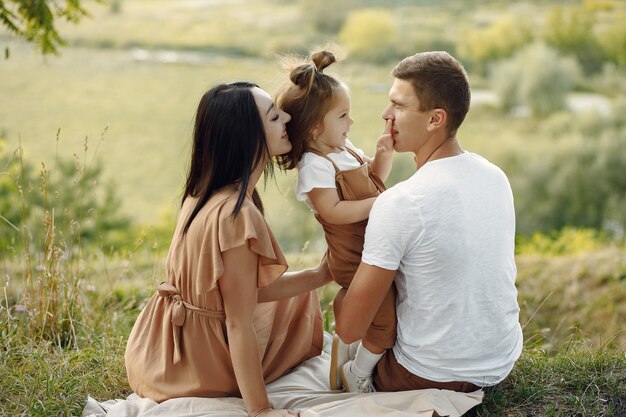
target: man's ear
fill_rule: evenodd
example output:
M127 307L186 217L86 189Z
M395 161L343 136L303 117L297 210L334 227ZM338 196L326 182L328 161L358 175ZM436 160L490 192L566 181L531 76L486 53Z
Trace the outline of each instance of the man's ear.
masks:
M431 111L429 123L428 130L431 131L436 129L445 128L447 121L447 113L444 109L436 108Z

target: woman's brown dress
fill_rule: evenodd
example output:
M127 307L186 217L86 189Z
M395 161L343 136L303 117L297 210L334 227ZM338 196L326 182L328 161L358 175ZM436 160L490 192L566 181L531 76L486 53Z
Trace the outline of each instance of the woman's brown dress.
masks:
M263 216L249 198L245 199L240 212L234 219L231 215L238 193L235 187L229 186L214 194L194 219L186 235L182 236L182 229L196 202L194 198L188 198L183 205L167 259L167 281L160 285L139 316L130 334L126 350L125 361L130 386L138 395L159 401L179 397L218 397L239 395L229 351L222 296L217 283L223 273L222 252L246 244L258 257L257 284L260 289L275 281L287 268L287 263ZM306 359L320 354L322 345L322 323L320 306L316 291L312 291L290 299L258 304L253 317L265 384L275 380Z

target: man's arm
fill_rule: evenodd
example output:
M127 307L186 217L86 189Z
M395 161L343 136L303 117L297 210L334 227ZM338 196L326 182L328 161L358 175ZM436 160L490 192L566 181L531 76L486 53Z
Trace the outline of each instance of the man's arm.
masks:
M372 322L387 292L392 284L397 270L388 270L361 262L338 312L336 322L336 331L343 342L348 344L363 338Z

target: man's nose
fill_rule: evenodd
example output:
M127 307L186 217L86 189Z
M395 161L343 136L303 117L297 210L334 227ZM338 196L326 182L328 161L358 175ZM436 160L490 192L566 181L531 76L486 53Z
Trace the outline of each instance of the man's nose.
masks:
M382 114L382 118L385 120L393 120L394 118L394 116L392 110L392 104L389 104L384 110Z

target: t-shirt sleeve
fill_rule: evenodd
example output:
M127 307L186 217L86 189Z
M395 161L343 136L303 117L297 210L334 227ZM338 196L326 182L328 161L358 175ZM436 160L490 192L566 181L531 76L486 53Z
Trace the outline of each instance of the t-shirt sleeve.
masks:
M365 241L362 256L362 262L374 266L389 270L397 270L404 256L412 246L418 241L423 229L423 222L418 208L403 195L384 192L376 200L371 210L365 235Z
M223 274L224 268L223 264L222 253L230 249L245 245L254 253L258 255L257 282L258 288L266 287L282 275L288 268L287 262L275 238L261 213L250 202L245 202L236 217L231 217L232 207L226 205L221 208L216 227L209 227L204 243L207 249L202 251L203 255L200 260L199 271L205 270L215 279L203 290L208 291L217 286L217 281Z
M296 189L296 198L300 201L304 201L308 198L306 194L315 188L336 188L335 177L335 170L331 162L320 156L308 153L310 154L305 154L298 168L298 173Z

